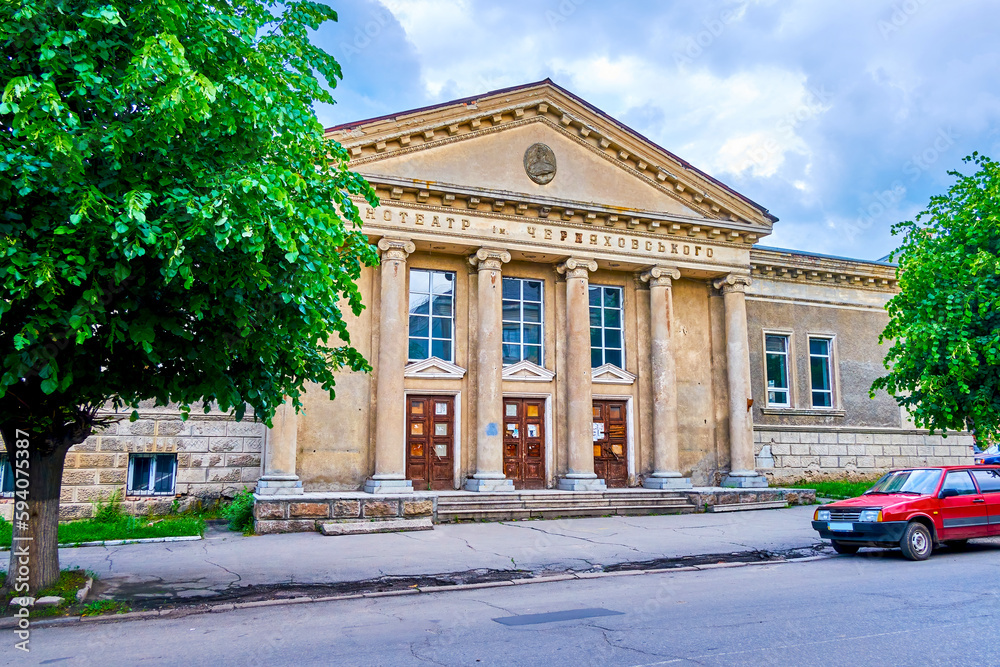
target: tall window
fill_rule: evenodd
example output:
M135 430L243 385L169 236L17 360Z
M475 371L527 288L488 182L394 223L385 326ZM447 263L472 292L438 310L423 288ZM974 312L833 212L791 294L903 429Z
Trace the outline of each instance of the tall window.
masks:
M540 366L543 365L543 281L512 278L502 278L503 305L503 362L506 366L526 359Z
M831 346L832 341L828 338L809 338L812 407L832 407L831 359L832 355Z
M14 481L13 470L7 455L0 455L0 495L9 495L13 494L14 488Z
M788 375L789 336L777 334L765 334L765 341L767 396L768 406L790 407L790 397Z
M591 352L593 369L608 363L623 369L623 290L619 287L589 286Z
M455 273L421 270L412 269L410 273L409 312L409 348L408 357L410 361L427 359L432 356L450 362L454 361L454 297Z
M173 494L175 487L175 477L177 462L177 454L131 454L129 458L129 465L127 493L137 495Z

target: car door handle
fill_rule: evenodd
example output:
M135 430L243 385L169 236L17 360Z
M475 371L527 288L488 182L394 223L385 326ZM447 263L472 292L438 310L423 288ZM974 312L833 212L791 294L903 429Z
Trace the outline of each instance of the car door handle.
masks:
M977 498L972 501L975 503L985 503L985 500L981 498Z

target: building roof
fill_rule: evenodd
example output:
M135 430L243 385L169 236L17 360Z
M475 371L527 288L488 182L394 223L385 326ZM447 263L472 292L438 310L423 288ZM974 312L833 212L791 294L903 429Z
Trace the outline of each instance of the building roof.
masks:
M887 261L887 256L876 260L868 260L842 256L832 255L800 250L782 248L755 244L754 249L812 257L857 263L896 267L896 263Z
M338 125L327 128L325 133L353 131L375 123L393 120L398 117L424 113L448 107L471 104L483 99L539 87L548 87L573 100L621 131L631 135L668 156L682 166L756 209L773 223L779 219L764 207L641 134L580 97L547 78L541 81L514 86L432 105Z

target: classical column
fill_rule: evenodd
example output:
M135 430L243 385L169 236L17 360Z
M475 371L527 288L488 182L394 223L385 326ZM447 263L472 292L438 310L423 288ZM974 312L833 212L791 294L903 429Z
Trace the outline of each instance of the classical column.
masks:
M561 381L566 385L567 405L567 425L568 465L566 474L558 480L558 488L564 490L597 491L606 489L605 480L597 478L594 471L593 414L589 311L589 272L597 269L596 260L571 258L557 267L557 271L566 275L567 356L566 371Z
M510 260L510 253L501 249L481 248L469 260L478 270L478 313L477 388L476 473L466 481L465 490L485 492L514 491L513 481L505 478L503 470L502 385L503 358L502 353L502 265Z
M287 401L278 407L272 420L272 426L265 434L263 449L264 453L264 467L263 474L258 481L256 491L257 495L287 495L303 493L302 483L296 473L297 435L297 415L291 401Z
M412 483L405 478L406 442L405 426L406 408L403 379L407 357L407 323L408 303L406 262L407 256L415 250L414 244L408 240L392 238L382 238L377 245L381 251L381 276L378 362L375 393L376 403L375 472L366 482L363 490L370 493L403 493L412 491Z
M673 325L672 280L680 278L680 273L676 268L656 266L641 274L641 279L650 285L650 335L653 411L652 416L653 474L644 480L644 487L652 489L683 488L692 486L690 479L684 477L679 470L676 370L672 339Z
M751 282L747 275L732 274L715 281L714 286L723 292L725 313L730 436L730 472L723 481L723 486L738 487L767 487L767 478L756 473L753 441L751 408L752 404L747 320L745 300L745 289Z

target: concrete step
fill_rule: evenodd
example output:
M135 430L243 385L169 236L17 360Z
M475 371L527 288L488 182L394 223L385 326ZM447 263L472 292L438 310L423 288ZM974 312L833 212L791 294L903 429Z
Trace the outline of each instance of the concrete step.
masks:
M714 513L721 512L744 511L766 509L775 509L786 508L788 505L787 501L766 501L726 504L718 504L709 506L708 511Z
M686 501L686 496L675 492L667 492L651 491L647 492L625 491L606 491L608 492L567 493L563 494L551 493L539 493L535 494L522 492L518 493L439 496L438 501L439 506L465 503L470 501L500 501L507 502L536 501L547 502L562 501L577 502L601 500L616 500L620 499L637 500L673 498Z
M531 511L571 510L578 507L599 508L611 511L621 507L637 507L660 508L687 507L689 503L684 499L623 499L619 500L583 503L562 501L558 502L527 502L523 503L509 502L472 502L458 503L438 506L438 515L449 513L489 510L502 511L522 510Z
M324 535L330 536L339 535L347 535L433 530L433 524L430 518L418 518L416 519L406 519L363 521L327 522L320 524L320 532Z
M437 519L439 523L469 520L478 521L497 521L535 518L548 519L571 517L595 517L615 515L685 514L695 512L695 507L689 506L652 507L644 505L624 506L612 508L603 506L581 507L558 509L509 509L503 510L487 509L475 511L439 512Z

